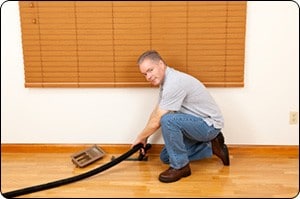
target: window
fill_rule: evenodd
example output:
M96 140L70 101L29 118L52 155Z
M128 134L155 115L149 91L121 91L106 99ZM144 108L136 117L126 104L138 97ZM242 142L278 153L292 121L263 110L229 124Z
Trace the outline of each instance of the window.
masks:
M136 64L137 58L145 51L151 49L157 50L165 60L169 66L188 73L196 77L209 87L242 87L244 83L244 57L245 35L246 1L164 1L114 1L110 2L96 1L37 1L33 2L27 1L19 1L25 73L25 87L151 87L150 83L145 81Z

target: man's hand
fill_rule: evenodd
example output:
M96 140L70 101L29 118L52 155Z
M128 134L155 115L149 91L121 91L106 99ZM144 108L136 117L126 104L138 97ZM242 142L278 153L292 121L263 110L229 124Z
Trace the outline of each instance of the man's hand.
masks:
M145 148L146 144L146 140L137 140L135 141L134 141L131 147L132 148L136 145L141 143L141 145L142 143Z
M142 143L140 144L143 144L144 149L145 148L147 143L147 138L140 138L138 136L131 146L132 149L135 145ZM140 151L144 156L145 154L145 152L143 148L141 148Z

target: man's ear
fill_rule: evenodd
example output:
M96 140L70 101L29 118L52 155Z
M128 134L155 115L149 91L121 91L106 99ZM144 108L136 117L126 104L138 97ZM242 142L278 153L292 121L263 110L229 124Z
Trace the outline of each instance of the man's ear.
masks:
M159 67L162 68L164 67L164 62L161 60L159 60Z

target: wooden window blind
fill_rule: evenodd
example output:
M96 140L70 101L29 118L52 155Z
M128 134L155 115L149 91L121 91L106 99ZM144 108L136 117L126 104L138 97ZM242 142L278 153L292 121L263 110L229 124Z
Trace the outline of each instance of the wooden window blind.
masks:
M161 54L169 66L188 73L196 77L209 87L242 87L244 83L244 58L246 11L246 1L160 1L134 1L130 2L124 1L115 2L91 1L37 1L33 2L27 1L19 1L25 73L25 87L147 87L151 86L140 73L136 63L137 58L146 50L155 49Z

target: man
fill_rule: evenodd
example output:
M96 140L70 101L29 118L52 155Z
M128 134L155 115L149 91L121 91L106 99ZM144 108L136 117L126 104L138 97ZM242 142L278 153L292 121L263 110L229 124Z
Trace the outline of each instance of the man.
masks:
M229 153L221 131L223 127L223 117L217 105L203 84L195 78L185 73L175 70L167 65L158 52L153 50L144 52L138 59L137 63L141 72L152 85L156 86L160 86L159 101L155 108L151 114L148 122L142 132L140 132L131 146L141 143L145 145L147 143L147 139L161 127L163 137L165 144L160 155L160 159L165 163L170 165L169 169L163 172L159 176L160 182L174 182L182 178L191 175L191 170L189 164L190 161L197 160L210 157L214 154L220 158L224 165L229 165Z

